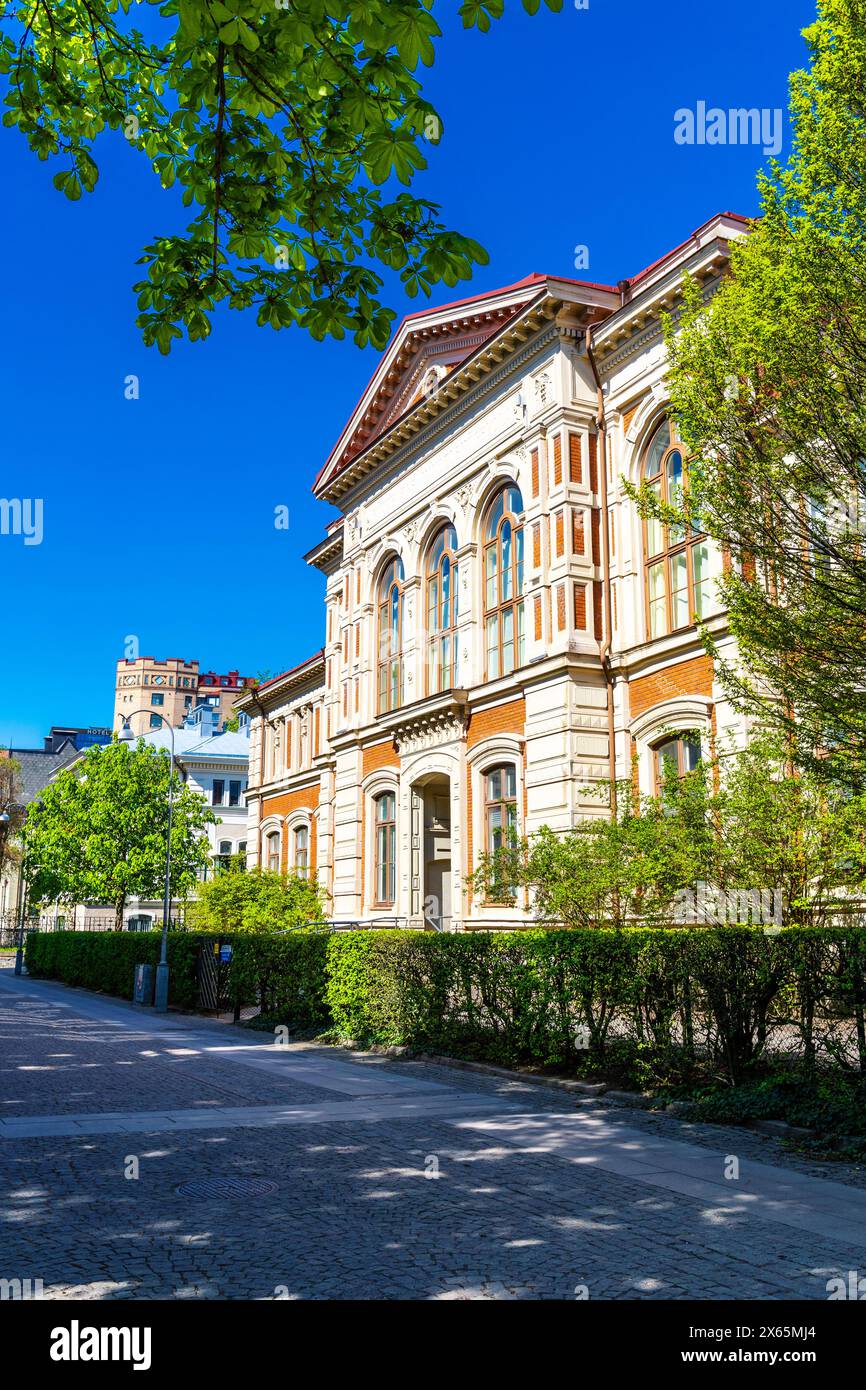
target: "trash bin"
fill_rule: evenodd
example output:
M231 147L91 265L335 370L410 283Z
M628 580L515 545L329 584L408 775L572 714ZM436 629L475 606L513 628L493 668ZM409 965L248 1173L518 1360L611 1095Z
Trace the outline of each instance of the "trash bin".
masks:
M134 1004L153 1007L154 999L154 968L152 964L139 964L135 966L134 983Z

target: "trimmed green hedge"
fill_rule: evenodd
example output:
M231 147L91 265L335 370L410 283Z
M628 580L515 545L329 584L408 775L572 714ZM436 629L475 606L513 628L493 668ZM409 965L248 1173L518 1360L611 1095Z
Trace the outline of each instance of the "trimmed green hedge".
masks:
M105 932L65 930L54 932L31 932L28 936L25 959L28 971L32 976L58 979L65 983L132 999L134 990L134 967L140 963L156 965L160 959L161 931L139 932ZM171 932L168 938L170 1003L180 1008L195 1009L197 1001L197 961L201 944L227 940L224 935Z
M753 1063L774 1053L835 1064L853 1073L866 1072L866 931L862 928L794 928L775 933L747 926L682 930L537 930L443 934L408 931L303 932L272 937L244 934L235 938L228 988L236 1004L260 1002L263 1014L302 1027L332 1026L339 1035L365 1043L400 1044L495 1062L572 1065L588 1061L597 1069L626 1053L648 1069L648 1081L686 1075L696 1065L737 1082ZM160 935L64 932L30 936L26 959L31 972L131 997L134 963L158 959ZM169 939L173 1003L194 1008L196 961L200 943L227 938L175 932Z
M337 1034L366 1043L403 1044L470 1058L571 1066L588 1059L597 1068L626 1052L659 1078L685 1074L698 1063L735 1080L754 1062L775 1052L810 1062L817 1056L848 1069L866 1071L866 930L795 928L776 933L749 926L684 930L537 930L456 934L360 931L320 937L246 940L237 986L247 999L255 994L257 977L272 1011L300 1024L330 1020Z
M228 985L233 999L238 1004L259 1002L264 1017L276 1017L289 1021L296 1027L308 1028L328 1025L330 1018L326 997L326 957L329 933L304 931L293 934L270 937L245 933L235 938Z

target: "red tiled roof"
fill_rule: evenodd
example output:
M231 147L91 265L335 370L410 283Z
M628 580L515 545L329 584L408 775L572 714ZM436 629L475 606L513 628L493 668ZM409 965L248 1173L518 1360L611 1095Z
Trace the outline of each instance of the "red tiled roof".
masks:
M729 211L715 215L700 226L687 238L681 243L635 275L627 279L626 284L632 286L663 264L681 252L712 222L721 216L746 225L753 219Z

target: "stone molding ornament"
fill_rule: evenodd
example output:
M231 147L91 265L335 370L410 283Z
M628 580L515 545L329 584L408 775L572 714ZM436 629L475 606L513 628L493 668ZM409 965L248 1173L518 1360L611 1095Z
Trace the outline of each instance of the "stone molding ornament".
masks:
M468 724L468 711L452 709L429 712L409 721L394 734L394 743L396 750L401 757L460 741L465 737Z

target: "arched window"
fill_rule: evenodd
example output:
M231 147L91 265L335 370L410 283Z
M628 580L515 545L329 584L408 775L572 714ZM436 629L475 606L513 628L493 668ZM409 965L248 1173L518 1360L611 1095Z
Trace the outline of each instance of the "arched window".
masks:
M704 615L710 595L709 548L707 541L692 529L665 524L654 518L646 518L644 527L648 633L652 639L688 626ZM675 506L681 503L686 476L683 451L672 423L666 420L655 431L646 450L643 467L643 478L651 491L663 502Z
M268 870L278 872L280 869L280 835L277 830L268 834L266 840L267 862Z
M653 747L653 753L655 788L658 793L661 789L668 777L681 778L696 768L701 758L701 743L699 735L696 731L686 731L682 733L670 735Z
M295 827L293 834L293 867L296 874L300 877L306 879L309 875L309 829L307 825L303 824Z
M396 556L388 564L380 580L378 594L378 708L380 713L397 709L402 704L403 694L402 642L403 597L402 586L404 576L402 563Z
M380 906L390 906L394 904L396 893L396 793L389 791L381 794L374 800L375 822L375 883L376 903Z
M514 845L517 838L517 807L516 770L512 764L505 764L489 771L484 777L485 830L486 850L491 854Z
M499 492L488 508L484 529L484 586L486 669L487 679L491 680L509 674L524 663L525 646L523 590L524 576L523 539L523 501L519 490L512 485Z
M459 685L458 672L457 622L458 592L457 536L453 526L448 525L437 534L429 550L426 571L427 617L427 694L434 694Z

